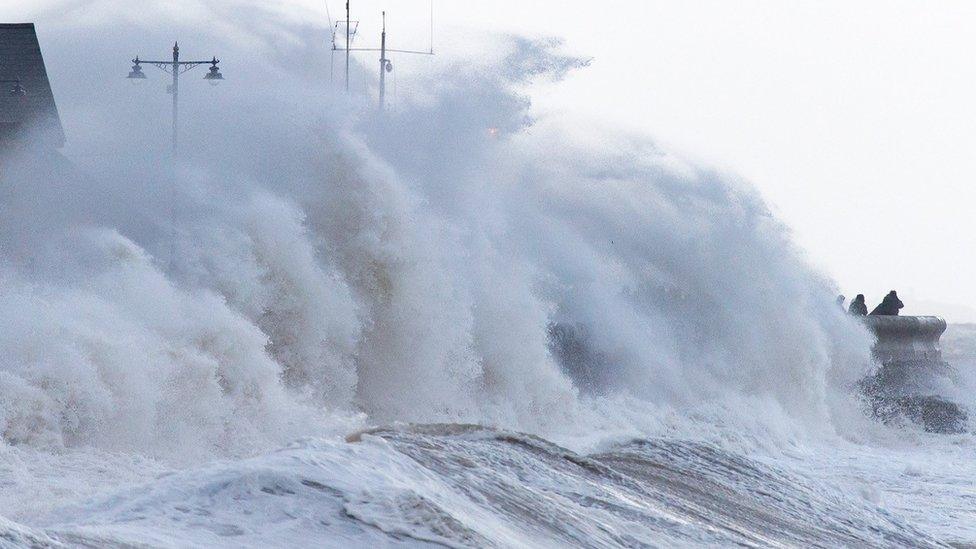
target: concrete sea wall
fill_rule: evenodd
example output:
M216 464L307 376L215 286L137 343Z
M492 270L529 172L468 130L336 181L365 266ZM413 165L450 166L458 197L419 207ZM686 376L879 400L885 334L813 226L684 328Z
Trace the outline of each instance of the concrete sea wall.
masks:
M876 374L862 382L862 388L868 397L875 415L885 422L906 418L921 425L927 430L937 432L958 432L967 428L968 415L964 409L941 396L952 381L955 369L943 359L940 340L948 325L942 318L931 316L866 316L862 320L877 338L872 352L880 366Z

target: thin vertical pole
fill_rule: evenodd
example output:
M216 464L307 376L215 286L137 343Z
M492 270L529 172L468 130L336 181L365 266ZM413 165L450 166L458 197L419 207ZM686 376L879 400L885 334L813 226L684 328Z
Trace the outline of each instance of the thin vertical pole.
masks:
M173 127L172 144L174 157L178 154L178 120L179 114L178 105L179 83L179 48L177 42L173 49L173 61L172 70L173 82L172 86L173 106Z
M173 61L172 70L173 82L172 86L173 106L173 125L172 140L173 156L172 165L173 173L171 185L170 210L170 238L169 271L173 270L177 255L176 216L177 183L178 171L178 147L179 111L178 107L179 85L179 75L180 71L178 42L175 42L173 50Z
M346 0L346 29L345 52L345 73L346 91L348 94L350 85L349 80L350 56L350 1Z
M385 18L385 11L382 11L383 21L381 39L380 75L379 100L379 109L382 111L385 107L385 78L387 61L386 56L386 41Z

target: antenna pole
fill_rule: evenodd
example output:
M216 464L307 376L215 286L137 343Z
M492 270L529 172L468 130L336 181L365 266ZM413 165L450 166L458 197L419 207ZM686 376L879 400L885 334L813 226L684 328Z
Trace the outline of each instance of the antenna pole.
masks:
M173 157L172 162L173 174L170 204L170 233L169 270L172 271L176 258L177 251L176 224L176 202L178 193L177 189L178 167L178 147L179 141L178 137L179 125L179 76L181 67L178 42L175 42L173 47L172 78L172 145Z
M386 88L386 73L393 73L393 64L387 55L392 53L422 55L433 55L433 27L431 26L431 42L429 51L417 51L402 49L388 49L386 42L386 15L384 10L382 14L382 23L381 44L380 48L352 48L350 42L351 26L350 1L346 0L346 45L344 49L346 65L345 69L346 79L346 91L349 92L350 88L349 72L351 51L370 52L380 51L379 99L378 106L380 111L385 110ZM363 83L365 92L368 93L368 81L364 78ZM335 45L335 34L333 34L333 52L339 49ZM431 25L433 24L433 2L431 2ZM396 78L394 73L394 94L396 91Z
M178 155L178 132L179 126L178 122L179 118L178 102L179 90L179 76L180 68L178 43L175 43L173 48L172 79L172 101L173 105L172 112L173 113L172 120L172 147L174 158Z
M385 15L385 11L382 12L383 21L381 39L380 75L379 100L379 108L381 112L385 109L385 77L388 61L386 58L386 36Z

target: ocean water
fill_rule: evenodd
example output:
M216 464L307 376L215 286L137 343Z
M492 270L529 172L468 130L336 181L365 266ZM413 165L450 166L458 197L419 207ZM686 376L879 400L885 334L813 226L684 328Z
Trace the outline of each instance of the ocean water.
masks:
M218 120L224 136L187 155L176 169L137 161L152 152L101 140L98 123L125 115L96 103L87 154L68 155L76 166L26 153L5 156L0 208L0 547L177 547L360 546L539 547L814 546L939 547L976 545L976 440L971 433L935 436L910 423L883 425L868 416L856 382L873 372L869 335L834 305L834 282L809 267L788 233L746 181L670 154L645 138L534 114L526 85L560 78L586 64L559 51L557 43L509 39L500 60L438 74L424 94L381 116L313 86L283 86L272 96L229 92L229 109L249 115ZM958 369L947 396L972 409L976 338L968 326L953 326L946 336L946 356Z
M0 537L5 546L46 547L74 546L245 547L291 546L612 547L735 546L785 547L814 546L936 547L965 546L973 539L971 466L945 457L947 453L963 458L968 450L945 449L937 460L930 457L941 441L927 441L927 451L867 448L822 449L825 455L750 457L710 444L669 437L636 439L590 453L576 453L535 436L472 425L432 424L373 429L340 439L304 439L249 459L219 460L200 467L173 469L121 455L64 455L43 464L22 450L4 452L5 507L23 520L3 519ZM66 481L66 470L84 476ZM25 499L10 501L11 491Z

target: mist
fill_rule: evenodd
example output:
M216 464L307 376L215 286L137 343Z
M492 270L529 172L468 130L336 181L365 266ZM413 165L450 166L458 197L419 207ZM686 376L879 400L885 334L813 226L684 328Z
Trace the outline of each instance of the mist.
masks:
M16 546L368 546L391 545L600 547L734 545L963 546L976 536L965 514L971 494L973 439L966 413L973 407L973 333L955 326L946 336L945 363L934 339L942 323L926 318L926 338L901 346L913 365L939 367L936 403L951 404L959 423L935 433L908 408L930 396L868 391L881 377L874 333L837 305L838 284L810 263L796 236L749 180L660 144L654 126L638 131L548 108L559 90L600 63L558 36L475 32L466 52L394 59L385 109L379 109L376 54L354 54L347 94L340 57L330 53L329 21L317 2L180 1L175 4L46 0L21 13L0 7L2 19L34 18L68 143L62 150L50 150L40 136L0 151L0 495L0 538ZM224 82L209 86L204 65L181 75L179 155L172 152L170 75L144 62L147 79L135 85L127 78L133 58L167 60L178 39L182 61L218 58ZM877 408L886 397L905 409L903 418Z
M329 77L328 28L305 11L196 3L144 13L106 3L84 10L69 3L39 9L48 20L39 33L69 142L63 152L74 166L26 153L5 158L3 307L0 430L6 443L49 447L92 446L171 458L191 446L202 456L246 453L300 436L391 422L481 423L575 441L585 432L644 433L675 427L675 417L744 426L762 422L778 444L805 437L844 435L862 420L852 386L871 369L869 337L835 307L833 282L806 265L787 230L747 182L670 154L645 137L571 125L532 111L534 85L551 85L588 64L555 39L499 36L478 63L434 65L423 74L423 93L402 96L385 114L376 111L369 59L354 67L353 95L344 95ZM135 87L124 79L132 57L165 59L176 36L184 59L219 57L227 82L207 87L200 68L181 82L181 156L175 163L170 155L168 75L146 65L148 80Z

